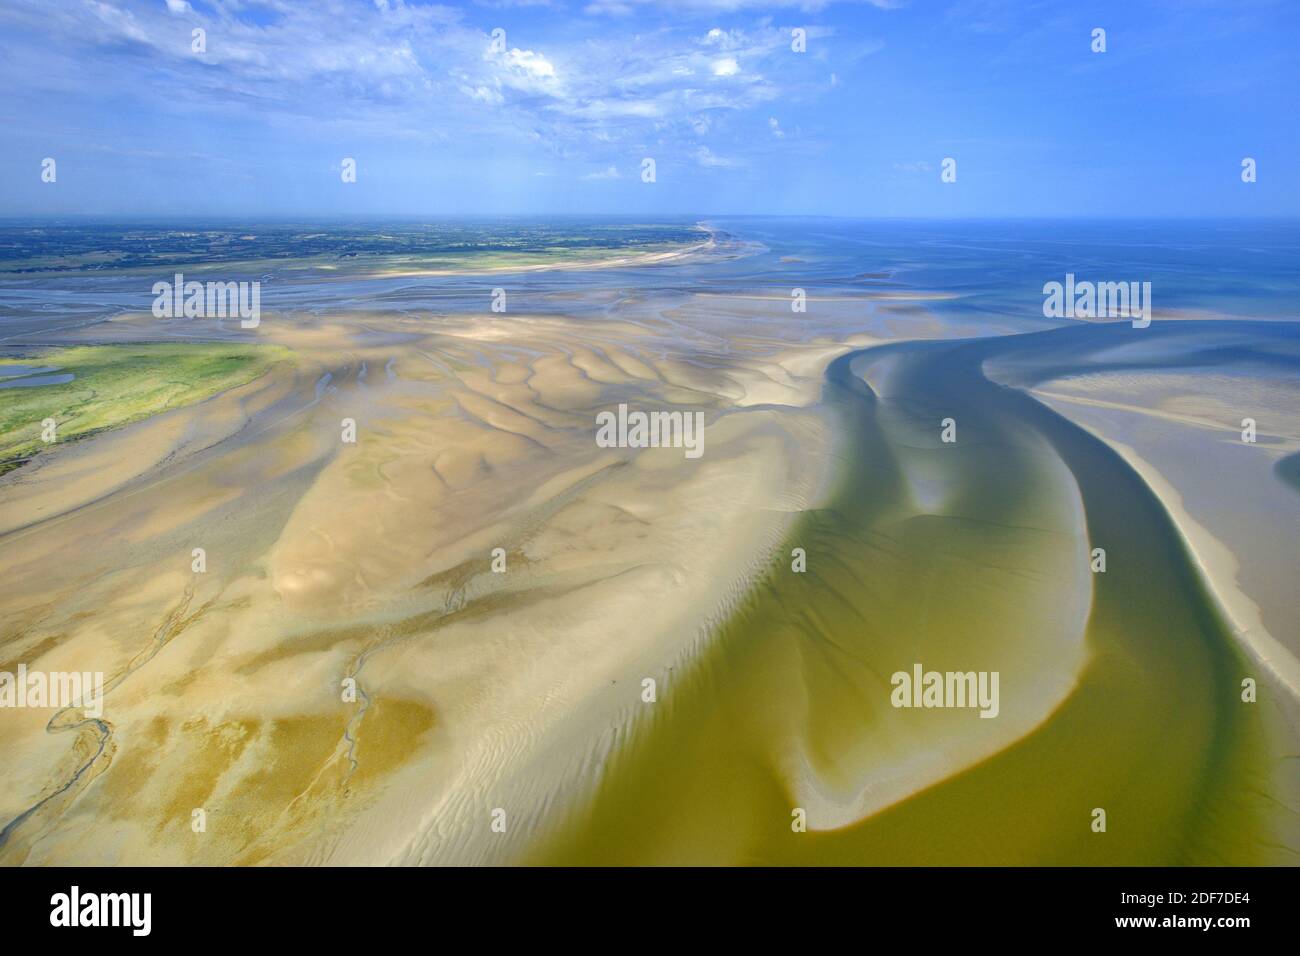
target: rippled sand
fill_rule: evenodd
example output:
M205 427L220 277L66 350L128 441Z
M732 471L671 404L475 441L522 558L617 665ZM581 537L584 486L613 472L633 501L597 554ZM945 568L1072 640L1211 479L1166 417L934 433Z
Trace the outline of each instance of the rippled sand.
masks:
M256 336L130 315L92 327L96 342L212 337L280 344L291 357L262 378L203 402L48 452L0 480L0 608L7 626L0 669L104 670L109 688L102 722L50 710L6 711L0 725L7 772L0 784L0 863L656 863L1277 862L1296 841L1278 758L1290 729L1232 704L1243 661L1158 501L1124 460L1020 391L986 379L985 365L1025 372L1078 347L1053 335L954 343L917 294L908 302L848 295L816 301L816 316L795 316L781 295L664 293L651 297L606 289L563 292L564 313L319 310L266 316ZM891 708L890 674L919 663L934 669L1000 672L1000 715ZM594 414L617 405L704 413L706 454L596 447ZM1089 549L1104 540L1121 572L1090 573ZM1107 836L1088 827L1095 806L1112 814ZM1194 418L1208 411L1173 402L1166 414ZM939 437L946 416L958 422L955 444ZM206 572L192 571L193 548L206 551ZM791 831L793 811L807 815L807 833ZM807 570L793 570L792 549L806 550Z
M573 814L567 831L532 858L538 862L833 864L1274 864L1292 861L1298 841L1291 745L1296 730L1276 702L1289 691L1259 672L1223 621L1161 503L1123 458L1025 393L985 377L989 365L1060 369L1093 343L1116 342L1114 330L1095 327L955 344L909 343L864 350L832 364L825 401L839 412L846 478L821 507L806 513L788 537L817 557L805 576L773 567L681 680L670 706L640 727L616 755L593 802ZM918 661L936 669L996 669L1002 676L1002 714L984 722L969 710L895 710L887 705L889 675ZM1241 679L1259 677L1261 704L1241 698ZM957 422L957 441L944 445L937 425L948 416ZM1109 556L1104 572L1090 569L1089 551L1101 545Z
M640 709L643 678L662 681L738 598L796 515L829 479L828 421L814 404L828 360L871 339L802 341L779 306L705 303L689 297L606 321L533 315L266 317L256 340L287 346L293 360L256 381L200 404L48 452L3 480L4 661L52 670L104 670L109 688L102 727L47 710L8 711L0 725L8 772L0 792L4 863L457 862L514 859L550 824L552 808L590 786L605 756ZM599 449L593 441L595 411L618 404L704 411L707 454L688 461L680 449ZM146 315L95 327L97 341L156 339L160 326ZM495 807L507 808L509 841L488 829ZM206 550L206 573L191 571L192 548ZM341 441L343 419L356 421L356 444ZM506 572L492 572L495 548L505 550ZM206 833L190 827L196 809L207 813ZM343 699L346 678L356 680L356 702ZM193 324L176 323L163 331L193 335Z
M1227 610L1240 640L1275 672L1295 696L1300 694L1300 595L1295 588L1295 542L1300 536L1300 496L1276 476L1279 462L1300 451L1300 385L1293 376L1256 372L1245 374L1148 369L1143 371L1086 373L1042 383L1034 393L1052 407L1109 441L1145 479L1176 519L1221 605ZM1248 417L1257 421L1256 442L1242 441L1242 421Z

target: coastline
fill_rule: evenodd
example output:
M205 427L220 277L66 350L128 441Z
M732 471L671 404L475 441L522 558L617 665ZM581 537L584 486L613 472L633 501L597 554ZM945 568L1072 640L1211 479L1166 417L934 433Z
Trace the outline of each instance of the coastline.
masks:
M1034 388L1033 395L1110 446L1138 474L1159 500L1178 529L1188 553L1198 568L1206 586L1232 628L1234 635L1249 656L1267 668L1278 684L1300 703L1300 659L1266 629L1259 605L1243 589L1238 577L1240 564L1237 556L1186 508L1177 487L1133 447L1108 434L1097 419L1081 420L1077 408L1071 413L1070 405L1094 403ZM1161 416L1203 428L1207 422L1194 418ZM1126 411L1158 416L1162 413L1118 405Z
M297 309L269 312L257 339L289 349L294 363L236 389L49 451L2 488L21 525L2 530L9 657L46 668L106 670L110 689L102 729L33 711L0 727L13 771L0 789L3 863L323 864L1029 862L1273 861L1296 842L1289 830L1272 839L1279 761L1271 715L1230 705L1243 661L1284 658L1248 631L1264 605L1232 564L1242 547L1215 535L1159 454L1057 407L1057 385L1002 387L984 368L1003 360L1012 378L1080 359L1078 345L1098 342L1098 363L1177 357L1155 333L1131 343L1094 326L996 338L1002 319L951 320L938 293L814 296L803 315L784 296L707 291L691 270L637 276L636 295L575 279L529 314L446 310L442 283L368 301L328 280L300 289ZM916 667L1002 676L999 715L891 707L890 675ZM621 405L704 416L708 451L696 462L677 447L606 448L593 438L595 417ZM250 341L239 329L124 313L75 333L42 332L48 342ZM1149 414L1161 427L1214 430L1236 409L1178 399ZM1094 415L1137 415L1148 392L1132 375L1076 402ZM1155 817L1162 825L1091 842L1073 812L1087 800L1107 806L1119 827ZM1254 506L1252 519L1285 526L1286 509L1229 480ZM187 814L205 806L222 812L206 838L187 836ZM1092 543L1111 549L1110 574L1088 573ZM1293 681L1271 699L1297 728ZM1261 430L1262 460L1293 449ZM730 279L743 291L762 262L743 262ZM807 813L807 831L791 843L791 808ZM1230 609L1215 576L1251 599ZM961 439L940 439L938 424L953 416ZM207 551L208 571L191 570L193 548Z
M709 239L677 249L617 256L606 259L582 260L560 260L549 262L479 268L447 269L416 269L376 270L351 273L346 279L439 277L523 273L553 271L589 271L613 268L629 268L675 262L700 253L712 251L717 246L712 233ZM327 275L314 278L328 279Z
M835 365L857 411L850 431L869 469L856 469L845 498L805 513L791 540L815 544L818 572L805 580L773 568L679 685L674 711L624 741L597 796L569 830L528 862L559 864L708 864L829 865L859 863L1125 864L1277 861L1293 838L1263 713L1231 705L1237 651L1177 543L1177 530L1140 477L1102 443L1018 390L1004 388L982 375L983 360L1009 343L986 341L883 346L881 376L867 359L846 357ZM889 710L885 676L918 660L929 666L1002 670L1002 712L1014 721L991 730L957 712ZM1046 641L1049 624L1069 617L1065 580L1081 575L1085 600L1078 610L1077 658L1061 653L1072 640ZM1087 549L1097 540L1144 573L1089 574ZM931 427L943 409L956 409L972 442L943 449ZM1049 506L1056 475L1076 489L1087 525L1081 537L1077 509ZM1086 806L1104 806L1122 840L1099 839L1087 825ZM1263 769L1271 782L1255 792L1233 784ZM807 831L791 831L791 809L807 812ZM1156 829L1134 824L1151 816L1174 822ZM1032 598L1046 599L1040 619L1031 618ZM955 575L977 566L979 586ZM963 530L970 532L974 558L963 553ZM903 501L922 512L899 521ZM1172 739L1162 731L1173 720L1183 731ZM1064 666L1065 680L1056 688L1049 676Z

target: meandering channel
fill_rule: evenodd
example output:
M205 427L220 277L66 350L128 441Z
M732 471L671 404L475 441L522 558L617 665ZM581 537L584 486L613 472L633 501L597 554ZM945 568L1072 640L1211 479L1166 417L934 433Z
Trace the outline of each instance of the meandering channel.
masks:
M845 355L828 369L824 398L843 424L844 477L825 508L804 515L771 570L685 673L672 680L607 765L596 793L532 859L549 863L890 864L1243 864L1294 861L1295 851L1276 842L1277 813L1289 813L1274 796L1263 716L1239 697L1246 664L1158 499L1113 450L1020 390L995 384L982 373L985 360L1043 346L1046 333L970 341L890 344ZM998 720L981 721L974 712L896 710L889 705L890 674L918 662L943 670L1001 671L1002 707ZM1054 655L1070 663L1070 686L1052 684ZM1093 546L1106 549L1107 571L1091 574L1087 560ZM806 549L808 570L794 573L788 555L795 546ZM954 418L957 442L942 442L940 422ZM807 833L791 828L795 807L807 812ZM1013 739L994 744L1000 727L1024 728ZM1096 810L1105 810L1105 832L1095 829ZM1116 334L1072 329L1068 336Z

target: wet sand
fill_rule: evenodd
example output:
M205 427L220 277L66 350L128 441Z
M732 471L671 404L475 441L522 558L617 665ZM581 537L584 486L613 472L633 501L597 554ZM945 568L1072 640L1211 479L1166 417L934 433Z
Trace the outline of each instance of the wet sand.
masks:
M47 452L2 481L5 659L47 669L104 670L109 688L102 727L48 711L8 712L0 726L10 771L0 796L4 863L480 862L512 858L555 822L551 809L583 789L641 708L642 680L668 677L739 600L789 526L830 478L829 421L813 403L826 362L869 339L804 341L786 329L780 310L750 303L688 338L668 315L686 301L614 321L575 321L552 315L266 317L255 341L286 347L293 358L264 377L207 401ZM704 412L708 453L692 462L678 449L600 449L593 441L595 411L619 403ZM97 342L158 339L159 323L130 314L92 328ZM489 830L491 810L507 808L511 841ZM716 345L733 321L746 329L722 350ZM343 418L356 421L356 445L341 441ZM193 548L206 550L206 572L192 572ZM494 548L505 551L506 572L492 571ZM192 832L192 813L206 812L207 831Z
M0 863L1292 863L1299 840L1285 755L1296 726L1288 711L1240 703L1240 677L1258 671L1215 598L1220 577L1142 461L1156 446L1125 456L1042 403L1129 415L1142 381L1092 391L1064 383L1090 348L1105 357L1117 331L1102 326L969 341L929 310L943 295L825 297L801 317L779 293L630 292L617 287L539 296L551 310L503 314L321 306L269 314L256 334L129 313L79 329L15 334L10 342L256 341L284 347L292 358L239 389L47 452L0 480L1 669L104 670L109 688L102 721L50 710L8 711L1 720ZM707 452L695 461L676 448L606 449L594 443L595 413L623 404L704 414ZM999 672L999 715L891 707L890 676L917 663L938 670ZM1171 354L1161 330L1118 362ZM1213 420L1219 412L1174 401L1161 418ZM1111 560L1104 575L1089 571L1089 550L1103 542ZM1260 684L1273 701L1286 684L1270 672ZM1089 828L1096 807L1109 814L1106 834ZM791 831L792 811L806 813L807 833ZM193 548L205 549L206 571L193 571Z
M1277 463L1300 449L1300 389L1293 378L1151 370L1141 374L1093 373L1044 383L1033 394L1114 447L1157 494L1177 524L1220 606L1228 615L1239 641L1296 696L1300 695L1300 598L1294 587L1294 543L1300 534L1300 498L1277 477ZM1254 444L1241 441L1241 421L1256 417L1259 430ZM1118 394L1125 402L1109 400Z
M1237 864L1294 862L1297 833L1285 740L1295 734L1277 711L1242 702L1239 681L1251 670L1158 499L1117 453L1025 394L990 383L981 372L986 360L1040 346L1043 356L1070 354L1068 332L960 345L882 347L832 364L826 394L849 438L849 476L825 509L808 513L786 543L813 541L827 571L798 578L775 568L681 683L671 708L649 721L623 749L593 802L574 814L569 832L532 858L536 862L830 864ZM887 675L917 660L939 668L1001 670L1004 713L1017 724L1011 745L969 712L889 710ZM952 414L965 435L947 449L938 444L936 423ZM1088 547L1105 544L1111 560L1105 574L1088 571ZM1091 601L1073 605L1080 573L1091 580ZM934 483L921 499L915 474L925 464ZM807 833L792 830L792 813L806 812ZM1106 812L1106 832L1092 829L1098 809ZM963 545L963 525L980 525Z

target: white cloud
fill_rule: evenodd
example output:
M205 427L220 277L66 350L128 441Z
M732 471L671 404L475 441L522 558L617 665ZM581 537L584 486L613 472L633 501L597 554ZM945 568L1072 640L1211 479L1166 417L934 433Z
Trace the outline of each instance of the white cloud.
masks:
M576 104L552 106L552 110L562 112L570 118L602 122L619 119L657 119L667 114L665 107L655 100L617 99L597 99Z
M492 105L499 105L504 101L504 97L499 91L483 85L473 87L465 86L460 87L463 93L472 99Z
M521 50L516 48L509 51L505 56L505 61L507 66L541 78L555 78L555 68L542 54L529 50Z
M780 128L779 121L774 117L769 117L768 124L773 136L777 138L785 138L785 132Z
M582 177L586 180L608 180L622 178L616 166L610 165L605 169L600 171L589 173Z
M152 39L147 31L141 28L131 11L120 9L110 4L92 0L85 4L103 24L116 31L120 37L146 44L150 43Z
M695 149L692 155L700 165L713 168L720 167L733 167L739 164L736 161L715 155L707 146L701 145Z
M344 5L232 0L188 6L183 16L173 12L191 0L129 4L130 0L94 0L52 7L43 0L4 0L0 5L0 81L30 89L34 95L77 95L93 104L131 98L143 110L262 125L278 130L306 128L321 136L359 136L441 142L522 142L564 162L580 156L589 169L605 170L647 144L712 167L736 164L696 145L705 138L726 155L743 155L744 142L732 139L764 116L733 124L734 114L819 94L826 68L807 58L789 56L789 31L765 19L752 24L611 25L595 33L529 35L521 25L510 30L516 45L494 53L487 25L470 27L461 8L393 1ZM208 52L192 54L190 30L198 25L208 30Z
M707 45L717 46L720 50L727 51L735 48L743 43L743 35L731 30L725 31L716 27L709 30L702 41Z
M530 49L515 48L495 54L489 50L484 56L490 74L490 85L496 88L513 90L526 96L561 97L565 94L555 66L544 54Z

